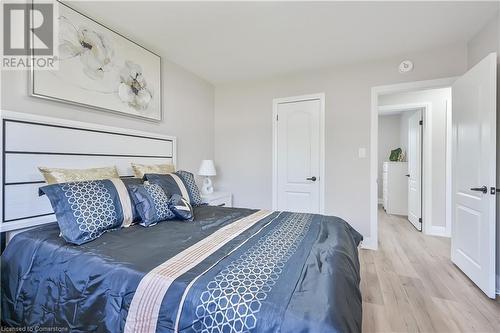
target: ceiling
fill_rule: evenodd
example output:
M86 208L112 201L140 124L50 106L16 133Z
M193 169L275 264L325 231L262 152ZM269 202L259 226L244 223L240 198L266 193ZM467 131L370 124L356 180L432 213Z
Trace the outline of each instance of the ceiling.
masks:
M498 2L237 2L187 2L137 1L86 1L69 3L74 7L108 26L133 39L209 81L216 84L264 78L287 73L395 56L403 56L412 52L467 41L498 11Z

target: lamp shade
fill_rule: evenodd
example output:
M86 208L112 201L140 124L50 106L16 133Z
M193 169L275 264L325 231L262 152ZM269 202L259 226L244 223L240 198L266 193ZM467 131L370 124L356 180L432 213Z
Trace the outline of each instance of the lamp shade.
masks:
M198 175L203 176L214 176L216 175L216 171L215 167L214 162L213 160L203 160L200 166L198 173Z

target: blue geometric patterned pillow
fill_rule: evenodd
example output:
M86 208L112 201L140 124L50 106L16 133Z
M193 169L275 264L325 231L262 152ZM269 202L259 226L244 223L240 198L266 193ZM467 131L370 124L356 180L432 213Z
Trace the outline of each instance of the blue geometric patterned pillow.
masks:
M62 237L68 242L79 245L100 237L106 231L130 225L134 219L132 209L132 203L127 188L121 179L110 179L108 180L98 180L53 184L39 188L39 195L47 194L55 213Z
M183 220L187 220L191 221L194 219L194 215L193 208L188 201L179 195L177 194L173 194L169 200L169 205L170 209L175 215L178 219Z
M141 218L140 224L147 227L162 221L174 219L175 215L171 210L169 206L169 199L166 192L164 190L159 184L151 184L135 185L131 185L130 189L133 194L132 197L136 208Z
M145 174L144 179L152 183L159 184L166 190L169 195L177 194L181 196L187 200L193 206L199 206L203 204L198 187L195 182L193 174L189 172L185 171L176 171L178 172L167 174Z

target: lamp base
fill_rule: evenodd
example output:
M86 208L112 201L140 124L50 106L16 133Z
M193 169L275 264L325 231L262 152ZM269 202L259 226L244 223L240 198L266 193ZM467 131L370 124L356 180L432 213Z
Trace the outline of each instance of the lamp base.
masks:
M209 194L213 193L214 189L213 187L212 180L209 178L211 177L205 177L203 181L202 192L202 194Z

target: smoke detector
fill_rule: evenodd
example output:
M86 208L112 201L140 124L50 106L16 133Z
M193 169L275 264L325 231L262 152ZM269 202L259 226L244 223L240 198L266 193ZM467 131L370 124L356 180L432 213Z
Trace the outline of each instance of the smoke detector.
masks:
M399 72L402 73L406 73L412 71L414 66L413 67L413 62L409 60L405 60L401 62L399 66Z

